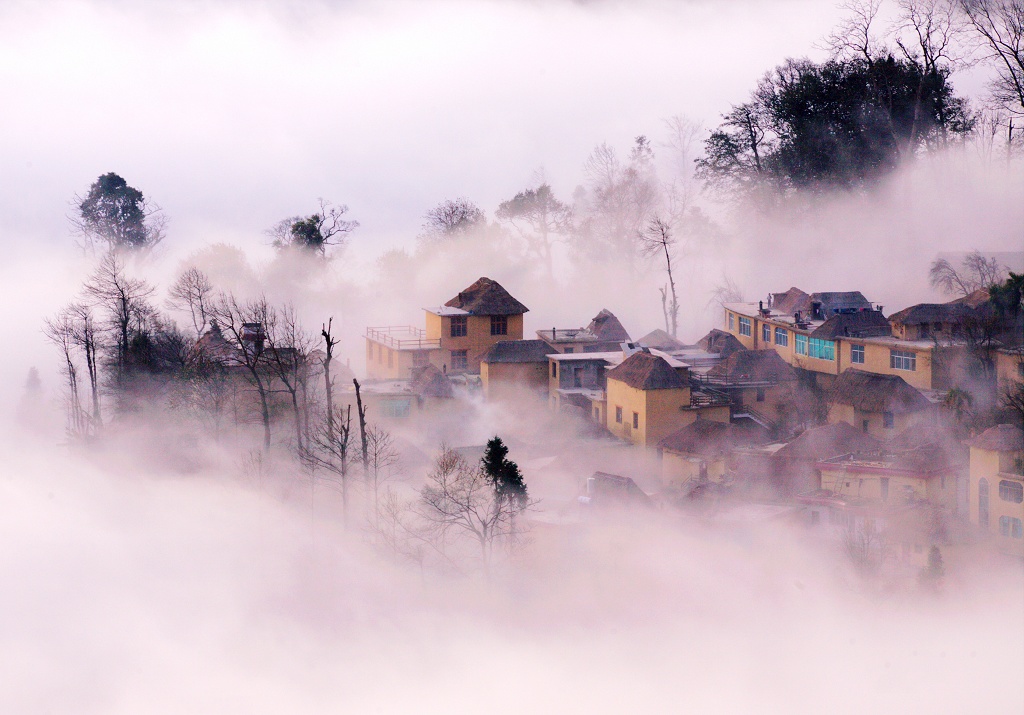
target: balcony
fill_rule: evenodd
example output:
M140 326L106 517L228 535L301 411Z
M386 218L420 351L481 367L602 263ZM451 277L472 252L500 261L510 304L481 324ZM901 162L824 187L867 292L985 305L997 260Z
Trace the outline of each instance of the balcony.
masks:
M369 340L396 350L431 350L440 348L440 339L427 339L424 330L411 326L386 326L367 328L365 337Z

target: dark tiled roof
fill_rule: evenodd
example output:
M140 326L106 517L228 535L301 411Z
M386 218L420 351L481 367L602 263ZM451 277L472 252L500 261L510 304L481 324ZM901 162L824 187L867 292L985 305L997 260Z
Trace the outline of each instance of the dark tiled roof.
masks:
M616 316L606 309L602 309L592 320L587 329L587 330L596 335L599 340L619 343L624 342L629 342L631 338Z
M548 361L547 355L553 352L549 345L543 340L519 340L517 341L501 341L493 345L484 356L483 361L490 364L501 363L535 363Z
M837 311L870 310L874 307L858 290L848 292L820 292L811 294L797 310L807 314L814 319L826 320Z
M411 387L416 394L423 397L451 398L453 394L452 384L445 374L432 363L421 367L413 368Z
M871 337L886 337L892 334L890 323L880 311L872 310L863 310L858 312L833 315L811 333L810 337L825 339L832 339L844 337L866 338Z
M928 303L911 306L891 315L889 319L892 324L917 325L926 323L945 322L955 322L975 314L974 308L962 303L926 304Z
M791 314L797 310L800 310L805 301L809 298L808 294L796 287L792 287L785 292L772 294L771 309L774 312L780 314Z
M671 452L709 457L718 456L728 453L733 447L767 443L768 439L767 431L763 429L759 432L748 429L741 429L732 424L699 419L669 435L660 441L658 447Z
M702 338L697 344L699 348L709 353L719 353L723 358L729 356L735 352L746 349L740 341L733 335L727 332L717 329L712 329L709 333Z
M922 394L897 375L883 375L850 368L844 371L836 380L830 393L830 400L842 404L850 405L862 411L878 413L885 411L896 413L912 413L928 407L930 403Z
M744 350L733 353L723 362L711 368L708 372L709 376L722 378L734 382L782 382L795 381L797 377L794 368L784 361L775 350L771 349L763 350Z
M1024 431L1018 426L1010 424L1000 424L989 429L969 442L970 446L986 450L1006 452L1015 451L1024 451Z
M657 328L638 340L639 344L652 348L665 351L681 350L687 347L684 343L674 338L665 331Z
M514 298L498 283L487 277L482 277L444 305L461 309L475 315L518 315L528 312L528 308Z
M849 453L877 452L882 449L882 441L867 434L844 422L809 429L775 453L775 458L790 461L818 461Z
M644 352L637 352L627 358L619 365L608 371L607 377L624 383L634 388L644 390L686 388L688 384L668 363L664 358Z

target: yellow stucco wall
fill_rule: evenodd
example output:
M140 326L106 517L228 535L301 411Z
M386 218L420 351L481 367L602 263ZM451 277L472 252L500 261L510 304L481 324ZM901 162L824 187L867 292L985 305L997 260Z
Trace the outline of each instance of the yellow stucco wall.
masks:
M875 412L865 412L845 404L833 404L828 408L828 424L836 424L840 422L845 422L859 430L863 430L863 422L868 421L867 434L883 439L891 438L901 433L910 426L918 422L922 417L922 412L894 414L894 425L891 429L884 426L884 414Z
M366 338L366 375L372 379L409 379L414 365L416 351L404 350L396 350L375 341ZM433 362L439 358L441 351L433 350L427 352L428 361Z
M640 446L654 446L662 438L692 421L682 412L690 404L690 391L689 387L644 391L633 388L610 377L607 382L607 414L606 425L611 433ZM622 407L622 423L616 422L616 407ZM633 413L637 414L637 428L633 427Z
M662 456L662 482L665 487L671 489L679 489L688 481L699 481L702 462L707 465L707 480L715 482L722 482L726 471L726 461L725 456L707 459L703 459L665 450Z
M841 495L869 499L882 500L882 478L888 478L889 482L887 502L900 503L906 495L912 495L914 499L928 499L939 505L952 507L955 490L953 477L947 477L943 489L941 477L922 478L898 475L879 475L845 470L841 466L834 469L821 469L821 488ZM936 486L930 489L929 482L936 482Z
M481 360L489 349L497 342L509 340L521 340L523 336L523 315L507 316L507 333L503 335L491 335L491 316L467 316L467 332L465 336L451 337L451 316L438 316L427 311L427 338L440 339L442 354L449 371L462 372L452 368L451 351L467 350L467 367L465 371L471 373L479 373Z
M970 447L970 458L969 516L971 523L985 529L992 537L1001 551L1024 557L1024 539L1017 539L1000 534L1000 516L1019 519L1024 523L1024 503L1013 503L1001 499L999 493L999 483L1002 479L1024 483L1024 476L1014 474L1015 460L1024 457L1024 453L999 452ZM988 488L989 517L987 527L981 526L979 516L979 487L982 479L987 480Z
M548 363L498 363L490 364L482 362L480 368L481 377L484 394L487 399L512 399L539 394L547 397L548 385L547 375Z

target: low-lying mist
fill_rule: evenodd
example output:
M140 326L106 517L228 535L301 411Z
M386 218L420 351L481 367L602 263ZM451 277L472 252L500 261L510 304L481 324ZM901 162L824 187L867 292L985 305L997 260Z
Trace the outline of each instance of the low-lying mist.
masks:
M330 499L323 500L312 518L306 492L256 484L231 467L229 458L186 476L154 459L126 464L8 436L0 500L3 580L2 699L8 712L136 713L237 712L578 712L1015 712L1021 690L1024 577L1018 567L982 560L952 564L942 593L912 588L885 591L857 576L841 558L781 525L722 526L665 514L622 514L532 530L527 547L484 578L478 573L458 574L396 562L371 546L358 524L343 529Z

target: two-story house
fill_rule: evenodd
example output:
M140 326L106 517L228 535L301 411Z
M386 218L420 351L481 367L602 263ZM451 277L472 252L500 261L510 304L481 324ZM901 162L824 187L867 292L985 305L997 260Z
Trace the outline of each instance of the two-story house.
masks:
M481 361L491 347L500 341L523 340L523 315L529 310L497 282L487 277L482 277L441 306L426 309L425 330L409 326L371 327L366 330L366 349L367 375L372 379L410 379L414 368L432 364L446 374L463 373L479 373Z

